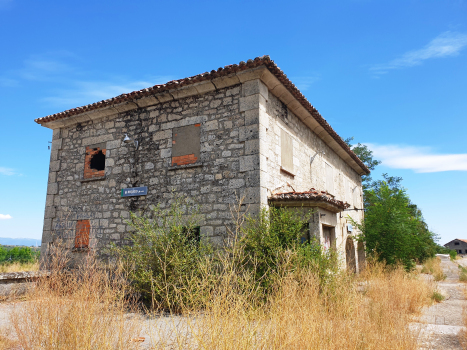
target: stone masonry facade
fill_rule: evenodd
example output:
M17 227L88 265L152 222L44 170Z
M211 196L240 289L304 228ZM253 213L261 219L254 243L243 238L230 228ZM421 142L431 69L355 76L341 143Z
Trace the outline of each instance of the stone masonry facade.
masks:
M78 257L82 251L94 250L99 253L110 243L125 244L130 228L127 222L131 212L147 212L153 206L169 207L176 195L189 198L200 206L200 236L221 247L226 237L227 226L231 223L230 206L236 204L239 198L244 197L243 210L256 214L263 206L278 205L315 209L308 230L324 245L332 245L342 253L343 261L360 254L353 241L348 214L359 222L363 217L363 211L344 211L344 209L362 209L361 175L369 172L312 107L301 100L294 87L290 87L268 58L235 68L226 68L222 74L214 73L191 77L195 83L182 81L187 86L157 86L158 93L149 93L149 89L91 105L36 120L40 124L53 129L53 134L41 253L46 256L48 247L61 239ZM277 194L292 193L292 197L302 192L319 200L299 202L270 202ZM121 197L122 189L147 186L147 196ZM123 143L123 135L129 135L131 142Z

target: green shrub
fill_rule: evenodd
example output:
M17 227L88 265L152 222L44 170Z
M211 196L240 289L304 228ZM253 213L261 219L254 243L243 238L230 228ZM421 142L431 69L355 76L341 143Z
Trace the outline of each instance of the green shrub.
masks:
M450 259L452 260L456 260L457 256L457 251L453 250L451 250L449 251Z
M437 291L433 291L432 296L431 294L431 299L434 301L439 303L440 302L444 300L445 298L441 293Z
M38 250L34 250L29 247L18 247L8 248L0 245L0 264L5 264L18 262L23 263L32 263L38 260L40 252Z
M216 248L206 239L195 240L199 218L195 206L180 198L173 202L170 209L154 208L151 217L137 216L133 212L129 223L133 229L128 237L129 245L111 247L109 253L122 261L137 292L155 308L176 311L185 308L202 308L210 302L214 293L225 292L246 295L250 306L265 302L281 278L311 270L319 279L321 283L329 282L337 270L337 260L333 250L323 252L320 246L313 240L303 240L311 213L304 214L300 211L272 208L263 211L257 216L244 217L238 209L238 217L230 230L229 240L224 248Z

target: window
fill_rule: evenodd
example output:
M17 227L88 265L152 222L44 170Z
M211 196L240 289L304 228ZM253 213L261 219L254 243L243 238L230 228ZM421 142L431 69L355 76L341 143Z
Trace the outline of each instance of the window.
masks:
M294 175L293 158L293 140L292 138L285 130L281 129L281 170Z
M90 225L90 221L88 220L78 220L76 225L75 238L75 242L74 247L79 249L82 248L89 248L89 243Z
M460 245L460 243L459 242L455 242L454 245Z
M106 154L105 143L103 144L99 144L90 146L86 146L85 156L84 179L88 179L97 178L105 176L105 156Z
M326 191L331 194L335 193L334 192L333 170L332 166L326 163L325 162L326 172Z
M199 244L199 243L201 240L200 231L200 227L198 226L190 228L186 227L185 226L182 230L183 233L187 235L189 241L195 244Z
M200 152L200 124L194 124L173 129L172 148L172 166L178 166L182 165L193 164L199 162Z

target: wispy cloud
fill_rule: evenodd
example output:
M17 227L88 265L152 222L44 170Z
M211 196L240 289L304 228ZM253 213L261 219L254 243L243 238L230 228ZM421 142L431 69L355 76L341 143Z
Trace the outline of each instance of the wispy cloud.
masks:
M379 75L387 73L389 70L406 68L422 64L426 60L436 58L441 58L455 56L467 45L467 34L455 32L447 31L430 41L424 48L407 52L401 56L385 64L380 64L372 66L369 70L374 74Z
M392 168L399 169L410 169L418 173L453 171L467 171L467 154L438 154L433 152L431 148L427 147L404 146L398 145L388 145L366 144L373 152L374 158L382 161L382 165Z
M116 78L114 80L104 81L83 81L71 82L69 88L63 88L52 93L52 95L41 99L49 104L60 107L75 107L79 105L87 104L114 97L123 93L127 93L170 81L174 78L170 76L159 76L147 81L130 81L126 79Z
M13 2L13 0L0 0L0 10L6 9L10 7L10 6Z
M12 219L12 216L8 214L0 214L0 220L3 220Z
M296 86L299 90L303 91L307 90L310 86L320 79L319 76L300 76L296 77L290 77L290 79Z
M9 175L14 175L17 173L14 170L14 169L4 167L0 167L0 174L2 175L6 175L11 176Z

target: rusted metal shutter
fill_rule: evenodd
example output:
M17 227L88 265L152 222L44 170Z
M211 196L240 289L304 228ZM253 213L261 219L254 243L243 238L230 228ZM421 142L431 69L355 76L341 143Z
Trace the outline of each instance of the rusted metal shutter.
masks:
M75 242L75 248L88 248L89 246L90 223L90 221L88 220L78 220L76 225Z

